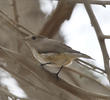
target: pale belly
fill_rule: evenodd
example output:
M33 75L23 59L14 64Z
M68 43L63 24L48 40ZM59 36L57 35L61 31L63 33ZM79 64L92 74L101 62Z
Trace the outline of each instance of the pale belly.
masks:
M53 63L59 66L63 65L67 65L71 63L72 63L73 57L74 56L70 56L67 54L62 53L64 54L57 54L49 53L47 54L42 54L42 57L48 62Z

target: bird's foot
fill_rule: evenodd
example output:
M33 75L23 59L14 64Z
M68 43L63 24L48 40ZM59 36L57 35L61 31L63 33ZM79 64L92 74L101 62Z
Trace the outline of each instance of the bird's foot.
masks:
M55 73L57 79L59 79L59 74L64 66L62 65L58 71L59 72Z
M59 73L55 73L56 78L58 81L59 77L59 75L58 77Z

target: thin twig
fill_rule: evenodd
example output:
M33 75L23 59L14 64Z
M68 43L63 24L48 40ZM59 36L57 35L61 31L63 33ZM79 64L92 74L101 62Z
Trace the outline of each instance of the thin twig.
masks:
M105 5L110 5L110 1L108 0L109 1L105 1L93 0L88 0L90 4L94 4L101 5L105 7ZM65 0L72 3L83 3L83 0ZM56 0L59 1L61 0Z
M110 1L103 1L93 0L89 0L90 5L91 4L93 4L104 5L102 6L106 5L110 5ZM83 4L83 0L80 0L78 1L82 1Z
M96 70L89 67L83 63L82 63L79 61L76 62L78 63L84 67L92 71L99 73L99 74L103 74L103 72L100 72Z
M21 28L26 31L32 34L33 35L35 33L33 33L29 30L23 26L19 24L19 17L17 7L16 0L12 0L13 11L14 13L15 25L19 28ZM6 15L6 14L5 13L5 15ZM12 21L12 20L11 19L11 21Z
M101 29L94 14L92 9L90 5L87 0L84 0L84 5L89 16L92 24L93 25L96 32L97 37L100 45L103 56L105 71L106 71L109 82L110 84L110 73L109 60L109 56L107 52L106 45L105 47L105 42L103 38L103 34Z
M6 13L4 13L1 9L0 12L4 16L3 18L7 21L7 23L13 25L13 27L14 27L21 32L27 35L33 35L34 33L32 32L23 26L22 26L23 25L17 24L17 27L16 27L16 24L15 21L9 17L8 16ZM26 31L25 33L19 29L20 28ZM6 19L4 17L6 17ZM28 32L28 34L27 33ZM7 19L7 20L6 19Z
M83 63L93 68L90 69L96 71L93 69L96 69L104 73L106 73L106 71L94 65L87 62L80 59L75 60Z
M17 9L16 0L12 0L12 4L14 16L15 21L16 25L19 23L19 18Z

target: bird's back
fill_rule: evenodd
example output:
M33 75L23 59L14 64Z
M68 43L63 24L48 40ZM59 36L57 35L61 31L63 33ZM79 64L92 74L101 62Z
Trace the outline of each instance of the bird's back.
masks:
M46 38L44 39L40 41L40 40L35 43L37 44L35 44L37 47L39 53L62 53L66 52L71 53L81 53L77 51L72 49L72 48L66 45L59 41L51 39ZM48 40L47 41L47 39L48 39Z

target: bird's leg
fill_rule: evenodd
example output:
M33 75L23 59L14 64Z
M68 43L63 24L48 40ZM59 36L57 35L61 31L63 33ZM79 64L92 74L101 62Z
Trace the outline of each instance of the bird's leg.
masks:
M56 75L58 79L58 76L64 66L62 65L56 74Z

